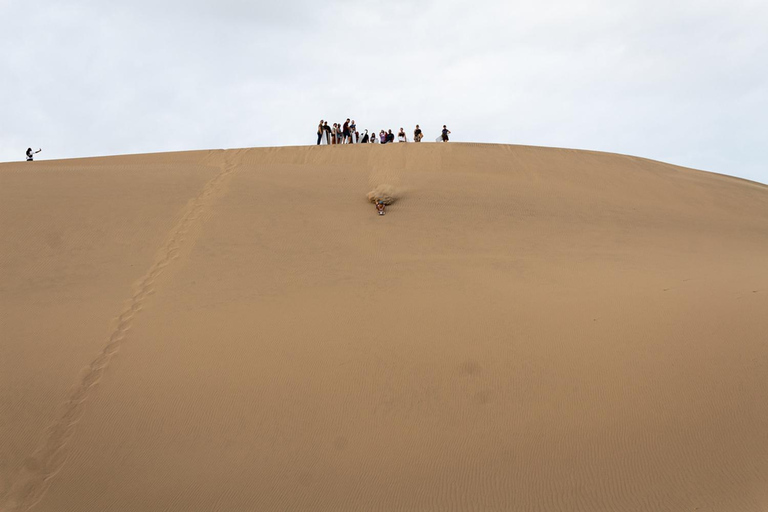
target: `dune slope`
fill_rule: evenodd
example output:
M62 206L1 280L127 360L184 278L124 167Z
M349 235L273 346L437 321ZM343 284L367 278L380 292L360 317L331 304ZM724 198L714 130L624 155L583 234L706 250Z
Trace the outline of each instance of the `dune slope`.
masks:
M270 148L140 155L0 165L0 510L81 511L293 510L764 511L768 501L768 186L623 155L559 149L450 143L379 146ZM383 218L377 215L366 194L384 184L397 197Z

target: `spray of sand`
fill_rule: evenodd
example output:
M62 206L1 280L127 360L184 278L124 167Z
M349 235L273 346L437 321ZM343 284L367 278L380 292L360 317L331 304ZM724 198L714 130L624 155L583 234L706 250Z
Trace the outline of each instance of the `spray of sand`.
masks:
M389 205L395 202L397 198L397 195L395 189L392 185L382 184L377 186L367 194L368 200L373 203L380 200L385 204Z

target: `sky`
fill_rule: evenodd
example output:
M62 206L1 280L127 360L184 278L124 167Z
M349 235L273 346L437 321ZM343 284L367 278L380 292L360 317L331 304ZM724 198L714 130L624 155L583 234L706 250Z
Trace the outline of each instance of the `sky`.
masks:
M392 0L260 1L139 0L107 2L92 0L0 0L0 161L22 161L27 147L44 149L37 159L45 159L218 148L314 145L319 119L337 122L355 118L359 129L377 130L422 127L427 141L436 138L443 123L452 131L452 140L586 149L634 155L768 183L768 3L764 0L527 0Z

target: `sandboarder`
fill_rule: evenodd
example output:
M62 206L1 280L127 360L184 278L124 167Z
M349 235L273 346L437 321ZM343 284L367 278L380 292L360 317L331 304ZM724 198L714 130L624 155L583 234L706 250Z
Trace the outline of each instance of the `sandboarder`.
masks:
M414 132L414 142L419 142L421 141L423 137L423 133L418 124L417 124L415 129Z
M325 121L323 125L324 138L326 146L331 144L331 129L329 126L327 121Z
M34 151L30 148L28 148L26 152L26 161L33 161L33 155L41 152L41 148L36 151Z
M375 203L376 208L379 215L385 215L385 211L386 207L385 203L380 199L377 199Z

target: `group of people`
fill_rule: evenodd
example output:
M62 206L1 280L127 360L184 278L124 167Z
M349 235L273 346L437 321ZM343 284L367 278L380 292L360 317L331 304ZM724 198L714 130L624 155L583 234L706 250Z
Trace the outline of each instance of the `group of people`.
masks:
M329 145L342 144L354 144L377 143L383 144L395 142L395 136L398 142L409 142L407 136L402 126L396 137L391 130L381 130L378 135L375 132L370 134L367 129L361 134L357 129L355 121L348 118L344 123L334 123L330 127L327 121L321 120L317 129L317 145L324 143ZM412 140L419 143L423 138L423 133L419 125L416 125ZM444 124L439 140L443 142L448 142L450 132Z

